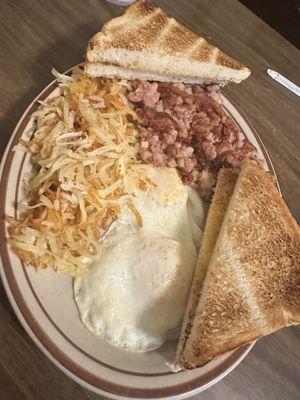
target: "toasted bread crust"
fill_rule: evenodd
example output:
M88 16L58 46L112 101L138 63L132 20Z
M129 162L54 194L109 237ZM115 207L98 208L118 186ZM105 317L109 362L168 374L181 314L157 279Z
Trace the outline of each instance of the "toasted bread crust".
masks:
M271 177L253 162L246 160L244 164L228 207L225 217L208 269L188 339L180 362L186 369L204 365L216 356L259 338L285 326L300 323L300 229L277 190Z
M221 227L237 178L237 173L229 169L222 169L219 172L216 186L211 205L207 217L197 264L194 275L187 308L188 312L185 314L182 326L174 364L180 366L180 360L184 351L187 338L188 338L192 324L202 288L203 282L205 278L210 259L218 237Z
M250 76L250 70L187 28L165 13L150 0L139 0L129 7L122 16L110 20L103 26L102 31L98 33L90 40L87 51L87 61L91 63L97 62L113 64L139 71L148 72L168 73L172 76L177 73L182 75L184 71L190 76L204 76L209 79L210 70L213 79L238 82ZM179 60L194 62L195 66L183 65L180 71L178 64L173 66L172 63L166 62L159 67L151 59L147 59L150 54L160 57L173 57ZM132 55L127 52L143 52L143 57L132 59ZM113 51L118 49L118 55ZM213 66L218 68L213 72ZM126 51L123 55L122 50Z

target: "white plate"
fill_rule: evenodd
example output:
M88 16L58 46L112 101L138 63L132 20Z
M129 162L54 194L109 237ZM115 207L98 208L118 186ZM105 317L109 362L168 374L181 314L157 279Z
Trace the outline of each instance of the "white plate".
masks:
M97 393L116 399L148 398L159 399L182 399L204 390L221 379L237 366L250 350L253 344L247 345L223 355L201 368L174 374L169 371L166 362L172 361L175 352L176 342L169 342L156 351L140 354L133 354L115 349L86 330L80 320L73 297L71 278L48 269L37 272L34 268L25 267L14 253L10 251L5 238L7 233L5 221L1 218L0 225L1 274L7 295L20 321L33 340L49 359L75 381ZM16 205L23 195L22 188L22 176L30 167L29 156L19 152L14 153L12 149L21 136L31 131L33 124L31 115L38 107L37 100L44 100L57 94L57 82L53 80L28 107L14 131L3 158L1 166L1 176L0 201L1 215L18 215ZM223 98L224 106L240 126L247 137L258 148L259 156L265 160L266 168L275 173L270 159L261 141L258 136L228 99Z

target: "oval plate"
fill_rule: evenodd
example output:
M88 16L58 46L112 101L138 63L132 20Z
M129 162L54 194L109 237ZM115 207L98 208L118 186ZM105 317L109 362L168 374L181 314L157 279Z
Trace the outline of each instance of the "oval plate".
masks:
M204 367L189 371L183 371L173 375L165 363L173 361L177 342L169 342L156 351L139 354L133 354L115 349L86 330L79 318L73 295L71 278L48 269L39 271L24 266L15 254L11 252L6 240L7 228L5 221L1 218L0 227L1 275L6 292L15 312L26 331L37 345L51 361L75 381L99 394L116 399L181 399L203 391L224 377L237 366L250 350L253 343L227 353L213 360ZM13 151L14 146L22 136L32 133L33 123L31 115L39 106L38 100L42 101L58 94L57 80L53 80L37 97L26 110L12 135L1 164L1 178L0 201L1 215L19 215L16 205L24 196L22 188L22 178L25 172L30 170L30 155ZM223 96L223 104L252 143L257 147L259 155L265 162L265 168L275 175L274 169L264 146L255 131L245 120L233 104Z

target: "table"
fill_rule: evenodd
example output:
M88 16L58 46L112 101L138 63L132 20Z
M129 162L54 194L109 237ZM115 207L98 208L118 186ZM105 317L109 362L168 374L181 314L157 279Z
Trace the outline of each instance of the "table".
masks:
M300 52L236 0L164 0L157 2L166 10L195 31L202 35L251 68L253 72L250 78L238 86L232 85L224 90L238 105L259 133L272 158L285 199L299 222L300 212L300 131L300 99L267 77L266 69L270 67L280 72L299 84ZM108 18L120 13L120 8L100 0L54 0L50 1L40 0L0 0L0 105L1 128L0 149L1 156L16 123L29 103L52 78L50 72L53 66L62 72L83 60L87 42ZM77 385L51 364L27 336L14 314L1 284L0 292L0 400L50 400L70 399L74 400L99 399L100 397ZM218 384L194 398L203 400L226 399L235 400L248 399L293 400L300 397L300 327L292 327L260 340L239 367Z

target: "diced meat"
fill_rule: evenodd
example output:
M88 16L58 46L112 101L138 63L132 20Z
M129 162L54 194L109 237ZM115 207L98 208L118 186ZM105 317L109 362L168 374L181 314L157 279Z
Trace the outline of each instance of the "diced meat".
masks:
M151 82L144 81L139 84L136 90L128 94L128 99L133 103L143 103L144 106L149 107L154 107L155 105L159 100L160 95L158 91L157 92L158 86L157 82L149 83Z
M162 100L165 109L171 109L175 106L179 105L183 105L184 99L187 95L184 91L180 89L173 84L169 83L159 83L158 88L159 94L160 92L160 97Z
M218 154L215 145L211 141L207 140L206 140L202 142L202 149L207 159L210 161L214 160L217 156Z
M189 130L190 129L193 118L193 114L194 114L196 110L196 106L194 105L185 104L183 105L175 105L173 109L173 113L176 117L176 119L180 128L185 130Z
M152 161L153 157L153 153L150 151L143 149L141 149L140 152L140 156L142 161L146 163L150 163Z
M165 158L164 154L160 153L154 153L153 156L153 162L152 162L154 166L160 167L165 166L166 159Z
M137 114L140 119L140 122L143 127L151 128L160 132L164 132L168 131L169 132L174 129L178 127L178 124L171 115L166 112L159 112L149 107L144 107L146 108L141 108L137 110Z
M186 85L182 83L177 84L156 82L134 82L135 90L128 94L128 99L134 104L138 118L138 124L140 147L139 155L142 161L157 166L177 167L184 183L198 188L200 194L205 200L209 199L216 181L216 176L219 169L224 166L239 169L243 159L250 158L259 162L256 149L243 134L240 128L229 114L224 109L221 102L220 89L218 85L210 85L203 87L196 85Z
M171 130L166 132L162 134L161 139L164 145L165 143L166 147L170 145L174 145L175 144L177 140L178 132L176 129L171 129Z
M158 135L152 135L148 141L149 146L148 147L150 151L154 154L157 153L161 153L162 151L162 144Z

